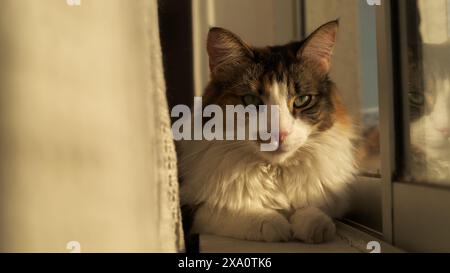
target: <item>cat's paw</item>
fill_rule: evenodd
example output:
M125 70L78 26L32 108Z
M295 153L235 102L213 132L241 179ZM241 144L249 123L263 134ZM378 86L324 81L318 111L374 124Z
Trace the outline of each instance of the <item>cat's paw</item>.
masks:
M314 243L314 244L326 242L331 240L334 238L336 231L335 225L330 217L324 213L319 209L312 207L302 209L298 210L292 215L290 219L293 231L293 235L295 238L307 243Z
M291 230L291 226L288 220L280 214L276 213L273 214L265 215L261 223L261 240L268 242L275 242L288 241L292 238Z

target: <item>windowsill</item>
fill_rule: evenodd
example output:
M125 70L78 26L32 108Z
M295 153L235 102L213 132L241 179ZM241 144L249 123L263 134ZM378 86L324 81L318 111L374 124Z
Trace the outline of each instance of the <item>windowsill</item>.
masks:
M335 239L330 242L322 244L307 244L299 242L275 243L270 243L246 241L212 235L200 235L200 252L203 253L369 253L366 247L369 242L374 241L381 243L381 253L401 253L402 251L374 237L356 229L346 224L337 222L337 234Z

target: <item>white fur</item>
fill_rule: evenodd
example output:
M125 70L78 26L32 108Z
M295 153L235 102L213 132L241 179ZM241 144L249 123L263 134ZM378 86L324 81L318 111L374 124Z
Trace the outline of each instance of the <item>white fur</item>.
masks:
M337 121L331 129L313 136L309 135L314 130L303 122L293 118L287 109L285 99L280 95L282 86L274 85L269 103L282 105L280 115L281 129L288 129L291 133L275 159L266 153L261 153L254 142L238 141L187 141L181 143L180 169L183 180L181 187L182 204L199 205L192 228L192 232L215 234L250 240L283 241L291 239L293 235L298 239L309 242L320 242L330 237L330 233L334 233L334 225L330 217L340 216L346 207L348 185L352 181L355 170L352 140L354 136L352 129Z
M412 162L411 174L416 181L423 182L428 182L448 184L450 177L450 137L438 131L443 128L450 128L450 78L441 79L437 77L434 81L436 97L436 101L429 114L425 115L411 124L411 144L423 151L425 161L419 160L417 163L413 157Z
M413 138L412 137L413 144L417 145L425 149L428 155L432 157L439 157L444 151L447 156L450 147L449 138L441 133L438 129L445 128L450 128L450 78L445 79L436 80L436 101L432 109L428 115L425 115L411 125Z
M300 119L295 119L290 112L286 101L287 87L286 83L280 83L277 82L273 83L266 103L269 105L275 105L279 107L279 131L285 131L289 133L289 136L283 144L279 148L278 153L262 153L261 155L267 160L275 164L284 161L296 151L300 147L304 145L313 128Z

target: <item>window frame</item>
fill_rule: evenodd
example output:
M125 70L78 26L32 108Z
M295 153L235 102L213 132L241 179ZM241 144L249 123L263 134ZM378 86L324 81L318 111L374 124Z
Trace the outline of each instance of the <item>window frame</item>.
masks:
M395 98L394 94L395 86L394 77L395 79L394 59L393 57L394 47L392 31L392 16L391 1L382 1L380 6L376 7L377 48L378 56L379 99L380 115L380 141L381 179L382 227L383 239L390 243L394 244L393 227L393 212L392 208L393 200L393 194L392 183L396 168L396 146L395 138L396 134L395 113Z
M410 169L407 160L409 153L409 111L408 104L407 96L403 95L408 87L407 33L406 29L407 23L406 0L391 1L387 0L382 0L381 5L376 7L376 20L377 42L380 121L380 178L361 176L357 177L358 188L367 190L370 182L372 190L369 199L373 200L380 194L381 198L381 215L376 212L369 213L369 207L374 206L373 202L362 200L353 204L368 214L364 216L366 222L381 216L382 228L382 232L376 234L385 241L408 251L417 252L449 252L450 248L450 188L435 185L428 183L419 184L402 181L400 174ZM372 231L357 221L345 220L350 222L362 229Z
M379 114L380 148L380 176L373 176L362 174L356 177L355 190L356 199L352 196L352 207L357 209L360 212L355 216L354 211L342 220L372 234L389 243L394 244L393 227L393 178L395 177L397 157L396 140L397 131L395 120L396 116L395 109L396 98L393 91L397 88L394 79L396 76L395 62L393 55L395 44L392 38L392 32L391 5L390 1L382 0L381 6L375 6L376 20L377 55ZM368 227L367 223L375 223L381 221L381 230L375 230L372 228ZM365 193L364 198L360 199L357 193Z
M408 107L399 107L408 104L407 97L402 95L408 86L407 52L406 9L406 0L392 1L382 0L381 5L376 7L376 17L379 89L380 125L380 138L381 178L371 178L372 182L380 185L381 197L382 236L383 240L408 251L419 252L439 252L450 251L450 209L450 189L429 184L408 183L400 179L400 171L408 170L407 160L403 160L409 155L409 118ZM358 177L358 182L368 181L369 177ZM367 217L378 217L375 215L367 215Z

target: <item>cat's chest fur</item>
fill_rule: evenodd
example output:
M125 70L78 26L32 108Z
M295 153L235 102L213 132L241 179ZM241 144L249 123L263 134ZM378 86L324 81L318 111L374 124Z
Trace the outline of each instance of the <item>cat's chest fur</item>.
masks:
M312 206L321 208L332 215L340 215L345 208L348 185L352 180L355 169L352 140L353 135L352 130L336 123L333 128L310 141L308 145L298 150L298 152L282 164L273 165L263 160L253 152L238 144L200 141L195 143L189 142L181 145L181 163L180 170L184 180L181 186L182 201L186 204L207 204L213 207L233 210L267 208L288 212L299 208Z

